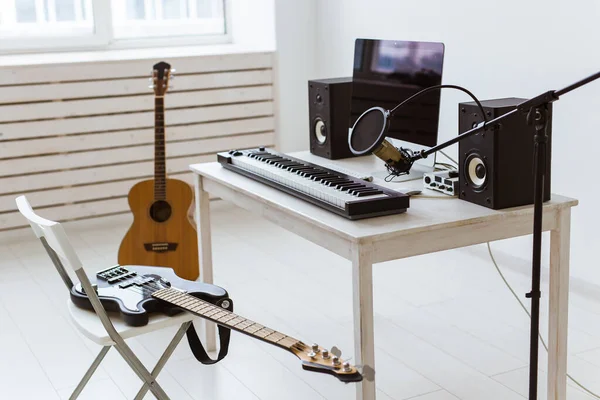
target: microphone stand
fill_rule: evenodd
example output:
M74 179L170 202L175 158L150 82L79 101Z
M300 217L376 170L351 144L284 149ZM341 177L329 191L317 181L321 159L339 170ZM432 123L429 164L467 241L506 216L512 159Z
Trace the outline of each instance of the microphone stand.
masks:
M533 234L532 281L532 290L525 296L531 299L530 361L529 384L529 400L537 400L539 333L539 312L541 293L540 287L541 273L542 226L543 210L544 179L546 174L547 143L548 139L547 133L548 111L549 104L560 99L559 97L599 78L600 78L600 71L590 76L558 91L549 91L524 102L515 109L499 117L480 124L476 127L446 142L424 151L416 153L410 160L411 164L415 161L423 158L482 131L492 128L501 128L501 121L517 113L526 114L528 124L535 126L536 133L534 137L534 211Z

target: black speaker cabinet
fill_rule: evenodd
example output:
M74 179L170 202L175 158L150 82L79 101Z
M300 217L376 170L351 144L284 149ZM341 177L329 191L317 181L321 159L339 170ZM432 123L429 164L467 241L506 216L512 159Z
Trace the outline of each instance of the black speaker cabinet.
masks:
M459 142L459 197L464 200L490 208L497 209L533 204L533 185L534 181L533 158L535 127L527 124L525 115L516 114L505 120L499 128L474 135ZM484 120L475 102L459 103L459 132L462 134ZM506 98L485 101L481 102L489 121L512 110L526 99L514 98ZM552 111L550 107L548 119L548 154L544 190L544 202L550 199L551 131Z
M348 135L350 120L350 113L352 89L352 77L337 78L308 81L309 92L310 144L310 150L313 154L330 159L337 159L353 157L348 144Z

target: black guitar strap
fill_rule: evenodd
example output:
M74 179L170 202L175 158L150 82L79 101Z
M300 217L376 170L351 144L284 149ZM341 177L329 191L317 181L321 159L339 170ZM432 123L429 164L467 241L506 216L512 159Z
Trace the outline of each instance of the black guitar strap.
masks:
M230 341L231 330L218 324L218 330L220 346L219 352L216 359L210 358L198 336L193 324L191 324L186 332L188 343L193 354L200 363L207 365L215 364L224 358L227 354ZM228 298L229 304L228 310L233 312L233 306L232 301Z
M211 359L200 340L192 323L186 332L189 345L192 352L196 359L201 363L207 365L215 364L221 360L227 355L230 339L231 330L219 325L218 329L220 345L220 349L216 359Z

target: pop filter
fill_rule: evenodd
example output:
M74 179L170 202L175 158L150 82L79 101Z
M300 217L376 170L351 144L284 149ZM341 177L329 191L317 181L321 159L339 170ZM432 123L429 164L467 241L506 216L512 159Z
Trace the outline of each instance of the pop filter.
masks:
M386 133L389 126L389 111L379 107L374 107L367 110L362 114L358 118L350 131L348 140L351 152L356 155L365 155L374 151L381 143L385 138Z
M385 162L390 172L396 175L400 175L408 173L412 164L409 154L398 149L385 139L389 128L391 112L380 107L373 107L361 114L350 131L348 139L350 149L354 155L364 155L372 153Z

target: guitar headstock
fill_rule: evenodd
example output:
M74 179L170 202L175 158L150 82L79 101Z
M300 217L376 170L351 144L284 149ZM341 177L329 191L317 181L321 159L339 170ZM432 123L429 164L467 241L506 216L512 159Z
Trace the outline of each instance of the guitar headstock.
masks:
M171 78L171 74L173 70L171 69L171 65L163 61L161 61L153 66L152 77L152 83L150 87L153 88L154 92L156 96L164 96L169 88L169 82Z
M291 350L302 362L303 369L317 372L327 373L337 377L341 381L345 383L356 382L362 381L363 377L356 367L334 355L328 350L316 344L310 346L302 344L303 345L291 347Z

